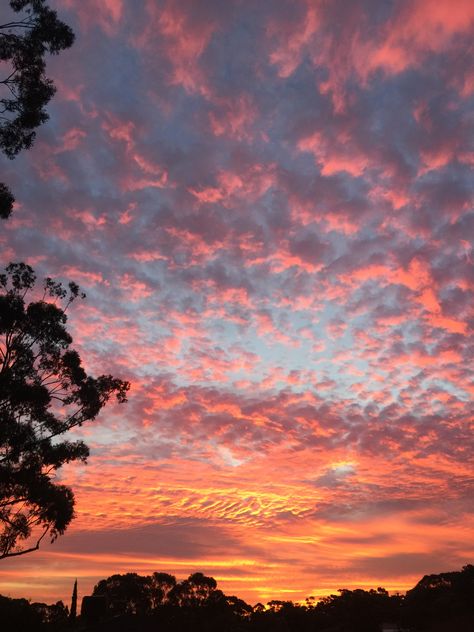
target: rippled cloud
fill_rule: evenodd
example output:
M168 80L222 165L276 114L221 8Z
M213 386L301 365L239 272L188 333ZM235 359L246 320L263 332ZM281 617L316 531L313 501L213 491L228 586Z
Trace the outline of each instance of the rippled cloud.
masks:
M474 7L468 0L318 2L265 0L250 7L239 2L150 0L137 6L119 0L76 2L55 3L77 34L76 44L48 65L59 91L33 149L10 162L2 158L2 169L17 198L14 214L2 227L0 245L4 262L24 259L44 275L77 280L88 298L68 316L76 344L92 372L109 371L133 382L128 406L104 412L101 421L80 430L93 450L89 465L64 469L63 477L77 492L77 518L69 533L44 553L5 564L4 592L43 598L66 597L76 575L87 591L100 578L115 572L164 570L182 577L198 569L214 575L224 590L252 600L325 594L340 587L384 585L402 591L424 574L462 566L472 558L472 399L473 255L472 116L474 76L467 51L474 30ZM55 571L28 583L24 578L48 559Z

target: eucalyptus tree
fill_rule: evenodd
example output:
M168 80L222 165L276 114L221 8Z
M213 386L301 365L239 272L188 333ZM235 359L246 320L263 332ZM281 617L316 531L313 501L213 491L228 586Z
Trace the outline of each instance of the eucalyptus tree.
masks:
M10 0L11 16L0 24L0 150L10 158L14 158L22 149L28 149L34 141L36 128L46 121L48 117L45 107L55 93L55 87L53 81L45 75L46 63L45 59L47 54L55 55L71 46L74 40L74 35L70 27L59 19L56 12L48 6L44 0ZM8 218L12 211L14 198L6 184L0 184L0 218Z
M0 277L0 559L24 554L37 549L47 534L53 541L66 530L74 515L74 494L70 488L57 482L54 476L64 464L74 461L85 461L90 453L84 441L72 441L63 437L72 429L94 419L113 395L120 403L125 402L130 383L109 375L90 377L83 368L79 354L71 347L72 339L66 328L66 311L73 302L84 297L77 284L71 283L66 287L48 277L42 287L38 289L33 268L23 263L9 265Z

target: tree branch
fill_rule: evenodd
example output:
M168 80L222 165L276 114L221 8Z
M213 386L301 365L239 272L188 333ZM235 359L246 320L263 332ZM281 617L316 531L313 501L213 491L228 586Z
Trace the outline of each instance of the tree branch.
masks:
M49 530L49 526L47 526L43 533L37 541L35 546L20 551L12 552L8 552L0 554L0 560L7 558L19 556L38 550L41 542Z

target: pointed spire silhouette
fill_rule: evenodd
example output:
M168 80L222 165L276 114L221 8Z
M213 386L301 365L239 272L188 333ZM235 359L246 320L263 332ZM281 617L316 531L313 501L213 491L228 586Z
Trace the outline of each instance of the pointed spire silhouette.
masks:
M69 617L71 622L75 622L77 613L77 580L76 578L74 585L72 594L71 605L70 613Z

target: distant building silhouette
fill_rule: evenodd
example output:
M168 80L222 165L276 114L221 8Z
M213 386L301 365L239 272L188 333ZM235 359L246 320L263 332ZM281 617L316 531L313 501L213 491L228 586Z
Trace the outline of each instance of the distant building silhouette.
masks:
M104 596L86 596L82 599L81 610L81 619L87 623L97 623L105 617L107 608L106 599Z

